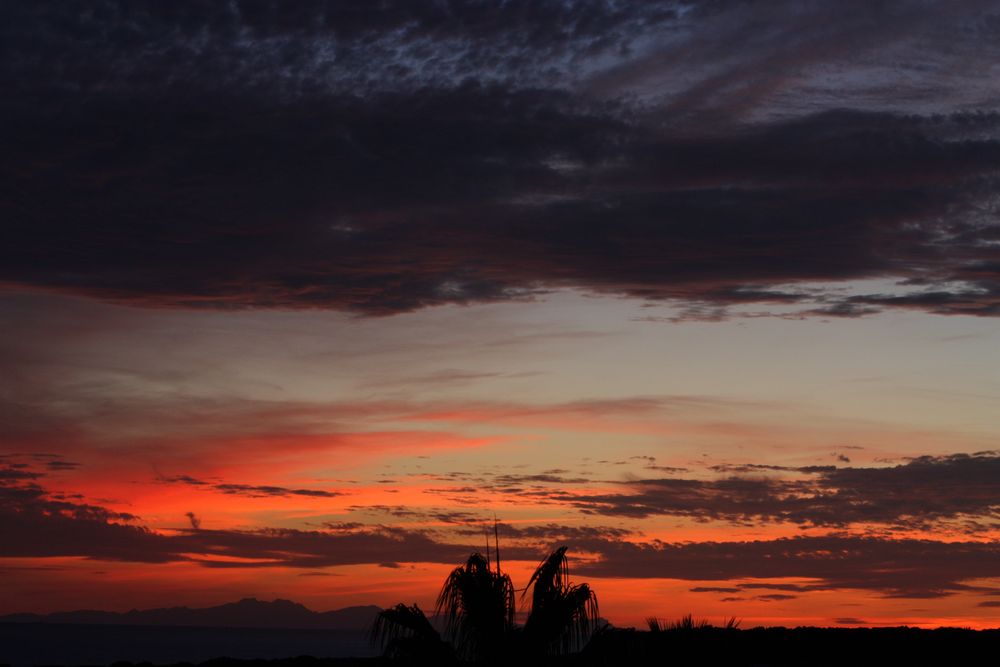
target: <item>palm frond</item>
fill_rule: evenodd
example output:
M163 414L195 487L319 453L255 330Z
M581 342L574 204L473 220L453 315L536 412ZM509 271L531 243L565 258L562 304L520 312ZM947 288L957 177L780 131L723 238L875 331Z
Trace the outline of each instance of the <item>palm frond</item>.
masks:
M531 589L532 595L532 608L525 625L525 633L531 643L544 653L567 653L579 648L589 639L599 620L599 610L596 595L588 584L573 585L569 583L568 563L565 555L567 547L560 547L540 563L531 577L522 597Z
M441 644L440 634L435 630L423 612L415 602L411 607L400 603L393 607L380 611L376 616L372 625L369 637L371 643L389 652L392 648L404 641L434 644Z
M567 547L563 546L554 551L537 566L522 594L522 600L530 588L532 592L532 604L534 608L539 602L543 603L556 592L562 589L564 582L568 580L568 565L566 555Z

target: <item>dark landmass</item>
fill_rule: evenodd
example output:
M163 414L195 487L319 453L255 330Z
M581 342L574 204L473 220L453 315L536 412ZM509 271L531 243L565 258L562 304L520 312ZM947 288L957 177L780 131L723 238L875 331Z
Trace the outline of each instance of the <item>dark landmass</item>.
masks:
M176 607L131 611L124 613L90 610L83 610L45 614L14 614L0 617L0 623L31 623L91 625L239 628L352 630L368 631L380 608L376 606L355 606L327 612L315 612L300 604L287 600L279 599L269 602L247 598L236 602L205 608Z
M911 628L761 628L742 630L711 627L657 632L611 629L599 633L583 652L572 656L517 661L516 667L543 665L582 667L669 665L718 665L755 667L899 665L935 665L950 666L994 664L1000 654L1000 630L977 631L949 628L926 630ZM377 657L363 632L312 630L267 630L247 628L189 628L30 624L0 624L0 662L15 665L135 665L200 664L204 667L373 667L433 664L427 660L395 661Z
M819 628L815 627L735 629L709 627L648 632L613 629L599 634L576 660L566 663L589 667L620 665L714 665L768 667L810 665L857 667L861 665L940 666L956 666L994 663L1000 655L1000 629L980 631L954 628L944 628L929 630L906 627L882 628Z
M183 663L200 663L219 657L243 660L294 658L298 656L315 656L322 658L375 657L381 652L370 646L367 631L357 630L237 628L61 624L53 623L1 623L0 628L0 665L7 664L18 667L36 665L110 665L114 663L149 663L160 665Z

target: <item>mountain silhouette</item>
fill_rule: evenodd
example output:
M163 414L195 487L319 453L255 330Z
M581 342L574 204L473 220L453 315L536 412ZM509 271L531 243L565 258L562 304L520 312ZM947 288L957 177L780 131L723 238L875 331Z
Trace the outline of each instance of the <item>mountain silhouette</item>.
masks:
M45 614L14 614L0 617L0 623L44 623L108 625L257 628L294 629L366 630L381 610L378 606L356 606L325 612L315 612L302 605L289 600L262 601L251 597L235 602L207 608L174 607L143 610L133 610L123 613L93 610L83 610Z

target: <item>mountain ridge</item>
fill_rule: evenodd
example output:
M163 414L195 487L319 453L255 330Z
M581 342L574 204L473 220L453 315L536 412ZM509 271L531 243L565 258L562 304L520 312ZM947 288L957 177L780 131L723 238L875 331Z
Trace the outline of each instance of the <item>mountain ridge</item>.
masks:
M86 609L45 614L19 613L0 616L0 623L52 623L105 625L257 628L262 629L298 629L367 630L381 608L373 605L354 606L323 612L312 611L303 605L286 599L263 601L252 596L238 601L210 607L194 608L183 606L116 612Z

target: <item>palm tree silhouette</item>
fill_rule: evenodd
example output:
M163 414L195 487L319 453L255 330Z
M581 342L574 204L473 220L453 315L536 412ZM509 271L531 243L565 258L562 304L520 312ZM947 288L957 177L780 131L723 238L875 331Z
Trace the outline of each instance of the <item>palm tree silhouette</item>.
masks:
M566 553L567 547L563 546L548 556L536 569L523 593L522 598L532 589L532 607L524 627L525 637L536 653L549 654L567 653L582 647L595 628L600 616L596 595L588 584L570 585Z
M436 613L444 618L445 626L445 635L455 645L458 656L466 660L481 661L488 656L495 656L506 649L504 642L509 637L514 625L514 587L508 575L501 573L498 566L496 571L491 570L489 561L478 553L473 553L463 566L456 567L447 578L437 599Z
M569 582L566 547L560 547L539 564L522 593L522 601L531 590L531 610L522 629L515 625L515 590L510 578L500 570L499 564L492 570L489 559L478 552L470 555L466 563L454 569L446 579L437 600L436 613L443 620L445 636L454 648L455 657L472 662L500 662L515 658L565 653L581 648L596 627L599 617L597 597L588 584L573 585ZM410 607L400 604L379 613L370 634L373 643L383 646L387 654L414 657L442 656L443 639L416 604Z

